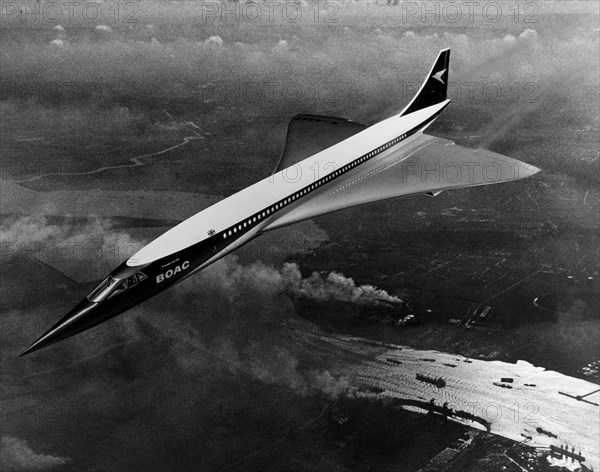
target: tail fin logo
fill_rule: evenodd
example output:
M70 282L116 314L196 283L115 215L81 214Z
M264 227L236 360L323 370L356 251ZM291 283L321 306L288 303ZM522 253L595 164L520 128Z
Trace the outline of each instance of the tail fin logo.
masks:
M411 113L434 105L438 105L447 100L447 83L449 79L449 65L450 49L442 49L439 53L436 60L426 76L419 90L410 103L403 110L399 116L403 116Z
M432 77L440 82L445 85L445 83L442 78L443 74L445 73L447 69L443 69L432 76Z

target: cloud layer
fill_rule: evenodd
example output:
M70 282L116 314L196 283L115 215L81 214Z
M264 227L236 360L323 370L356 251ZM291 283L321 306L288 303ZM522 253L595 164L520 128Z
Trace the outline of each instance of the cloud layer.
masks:
M70 458L40 453L33 450L26 441L9 435L2 437L0 441L0 467L3 471L8 472L44 471L54 469L69 462Z

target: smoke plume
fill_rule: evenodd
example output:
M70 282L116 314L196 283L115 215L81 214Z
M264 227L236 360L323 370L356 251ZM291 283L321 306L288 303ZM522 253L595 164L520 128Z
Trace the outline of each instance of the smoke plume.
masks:
M382 302L401 303L401 299L371 285L363 285L357 286L353 279L336 272L329 273L325 278L315 271L309 278L302 278L298 265L293 263L286 263L281 270L281 275L287 292L293 295L307 297L316 301L336 300L354 303L360 305L375 305Z
M316 301L334 300L354 303L360 305L375 305L382 302L395 303L402 303L401 299L371 285L357 285L353 279L336 272L329 273L325 277L316 272L305 278L301 274L300 267L295 263L284 263L280 270L259 261L243 266L239 262L236 255L225 258L217 262L205 271L201 282L212 285L226 293L228 297L233 297L244 287L265 294L273 295L277 293L286 293L290 295L306 297Z

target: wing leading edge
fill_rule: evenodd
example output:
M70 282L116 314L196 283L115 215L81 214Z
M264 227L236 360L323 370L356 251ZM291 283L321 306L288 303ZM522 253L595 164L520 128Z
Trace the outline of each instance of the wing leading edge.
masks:
M389 199L418 194L437 195L445 190L492 184L522 179L538 172L538 168L509 157L483 149L474 150L455 145L452 141L427 135L421 134L399 151L348 174L342 181L325 189L306 202L293 209L269 225L266 229L271 230L338 210Z
M285 148L273 173L276 173L336 144L366 129L367 125L342 118L315 115L301 114L293 117L288 126Z

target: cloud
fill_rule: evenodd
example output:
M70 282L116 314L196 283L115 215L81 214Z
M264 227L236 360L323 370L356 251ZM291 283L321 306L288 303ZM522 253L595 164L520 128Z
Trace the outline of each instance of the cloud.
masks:
M215 36L210 36L205 42L206 44L218 46L222 46L224 43L224 42L220 36Z
M48 221L48 217L37 215L6 218L0 225L0 229L2 236L2 244L13 244L25 250L34 248L37 243L47 247L53 247L59 251L63 249L84 248L101 262L106 261L115 262L115 253L124 256L142 247L145 243L130 236L127 232L114 229L110 219L92 217L83 223L63 224L53 224Z
M533 29L528 28L521 33L519 35L519 39L526 40L536 40L538 36L537 31Z
M46 242L60 238L64 238L68 233L68 229L59 225L49 224L45 217L33 216L25 216L23 217L15 217L4 220L0 226L3 243L17 243L25 245L41 242Z
M241 20L237 28L219 28L207 23L201 33L194 27L173 29L151 15L143 20L156 25L152 30L140 28L127 32L121 30L97 40L70 34L68 48L40 48L28 38L0 45L3 57L2 78L5 85L2 92L14 109L5 111L7 116L29 116L35 129L48 129L47 138L80 143L88 136L104 135L112 141L168 136L159 125L166 110L179 121L193 120L214 136L224 133L241 143L261 142L265 148L279 149L284 137L286 120L298 113L324 113L370 122L399 111L412 98L437 52L444 47L452 48L451 77L452 113L475 117L494 107L518 107L531 98L533 87L558 102L584 92L583 87L572 88L571 82L592 84L597 71L597 44L588 36L575 34L560 39L543 34L542 26L520 32L503 28L482 38L471 28L444 30L435 35L411 25L409 31L391 28L369 16L348 17L339 28L316 28L309 24L287 25L282 30L257 27ZM597 122L595 102L581 98L581 104L567 99L562 112L586 122ZM579 73L571 80L563 80L564 70ZM221 123L235 124L236 132L222 129ZM497 100L494 90L503 92Z
M67 457L55 456L48 454L37 453L30 447L26 441L12 436L2 436L1 440L0 455L0 461L1 469L6 472L35 471L40 471L51 470L57 467L68 463L71 459Z
M97 25L94 29L95 31L99 33L104 34L112 33L112 29L110 26L106 25Z
M213 347L210 351L223 362L229 371L238 375L242 373L267 384L287 387L297 394L304 397L318 393L334 398L344 395L349 396L353 395L354 391L346 377L342 375L335 375L325 368L317 368L304 365L300 362L297 355L288 348L276 345L265 345L265 343L252 343L243 347L234 347L231 341L225 341L217 347ZM186 358L186 369L193 368L198 359Z
M316 370L312 369L306 370L301 369L297 358L288 350L276 347L267 359L263 355L251 356L248 371L251 375L265 383L286 386L302 396L319 392L331 397L335 397L348 393L350 386L348 380L342 376L333 376L329 371L320 369Z
M92 217L82 222L75 222L71 224L53 224L44 216L23 216L6 218L0 225L2 247L5 260L27 256L36 258L53 267L72 279L83 282L99 280L142 247L147 242L133 237L129 233L114 228L110 219Z
M62 39L55 39L48 43L52 46L59 47L57 48L62 48L68 45L68 42Z

